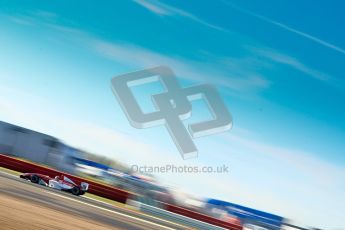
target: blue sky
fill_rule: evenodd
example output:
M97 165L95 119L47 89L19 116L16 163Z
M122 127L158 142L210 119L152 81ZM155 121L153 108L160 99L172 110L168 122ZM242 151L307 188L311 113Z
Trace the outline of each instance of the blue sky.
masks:
M230 167L230 174L190 175L165 174L157 176L163 181L204 197L220 198L282 215L301 223L331 229L342 228L345 210L345 109L344 105L345 93L344 66L345 60L345 37L343 9L345 4L338 0L332 3L309 1L266 1L264 5L259 1L179 1L175 2L138 0L134 1L99 2L69 1L50 2L46 1L0 1L0 80L0 119L57 136L71 145L118 159L128 164L151 165L175 164L180 165L204 165L217 166L225 164ZM159 65L168 65L173 69L183 87L203 83L212 83L217 87L234 119L233 129L228 132L194 140L200 152L199 158L187 161L182 160L164 127L139 130L130 126L110 89L110 79L116 75ZM137 91L145 108L152 108L149 96L152 92L159 92L159 87L152 85ZM201 102L194 102L194 120L208 117Z

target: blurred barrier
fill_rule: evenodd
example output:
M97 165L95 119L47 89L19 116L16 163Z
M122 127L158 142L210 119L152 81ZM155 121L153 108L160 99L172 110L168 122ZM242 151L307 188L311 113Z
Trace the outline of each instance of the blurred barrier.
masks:
M165 204L165 210L178 214L182 215L183 216L188 217L201 221L214 225L228 229L234 230L238 230L242 229L242 226L237 225L227 222L208 216L200 213L189 210L184 208L169 204Z
M189 226L198 229L225 229L238 230L243 229L241 226L231 223L214 218L201 213L170 204L161 202L156 200L152 200L152 198L147 198L143 196L139 195L130 196L127 204L133 206L142 211L147 213L158 217L162 217L171 221L175 221L180 224Z
M221 230L225 228L220 227L204 222L191 218L171 212L141 203L140 205L139 203L139 210L150 215L151 215L176 223L186 226L191 227L194 229ZM233 229L237 229L235 228L230 228Z
M95 195L123 203L126 203L127 199L134 196L132 193L113 187L102 184L86 179L75 176L53 169L39 165L23 160L12 157L6 155L0 154L0 167L7 168L16 171L24 173L35 173L47 175L51 177L54 177L58 175L65 175L77 183L86 182L90 184L88 193L95 194ZM239 230L243 227L236 225L196 212L176 206L170 204L162 203L158 202L160 207L165 207L166 210L151 207L151 211L155 211L158 216L170 218L174 217L182 218L181 221L186 220L181 216L188 217L189 222L191 218L195 220L193 223L199 223L203 222L207 223L227 229L234 230ZM202 229L211 229L209 228L199 228Z
M231 226L223 227L218 226L205 222L191 218L171 212L161 209L144 204L141 204L139 210L146 213L150 215L156 216L182 225L190 227L194 229L202 229L213 230L232 229L242 229L242 227Z

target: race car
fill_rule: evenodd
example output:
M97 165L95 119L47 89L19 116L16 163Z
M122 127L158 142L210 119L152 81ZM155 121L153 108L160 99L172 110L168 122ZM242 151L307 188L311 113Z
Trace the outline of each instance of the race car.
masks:
M22 178L31 181L31 182L53 188L59 190L66 191L78 196L80 195L84 195L87 190L88 190L89 186L89 184L85 182L81 182L80 185L78 185L70 179L67 177L63 175L59 176L55 176L55 178L52 178L46 175L34 173L25 173L19 176Z

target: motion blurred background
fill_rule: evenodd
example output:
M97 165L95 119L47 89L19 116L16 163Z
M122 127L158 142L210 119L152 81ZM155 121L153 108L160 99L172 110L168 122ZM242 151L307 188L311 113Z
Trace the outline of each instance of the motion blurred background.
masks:
M340 229L344 227L345 211L345 144L344 71L345 56L344 3L340 1L329 2L301 1L238 1L234 0L174 2L141 0L109 2L60 1L56 2L38 1L12 1L0 0L0 153L26 159L71 173L93 178L127 190L146 192L150 200L160 199L223 218L234 218L236 209L254 208L243 212L264 211L295 225L306 227L315 226L328 229ZM199 158L186 161L182 160L165 127L138 130L131 127L110 89L110 80L113 76L160 65L167 65L173 69L183 87L209 82L216 86L234 119L233 129L228 132L194 140L199 150ZM131 172L131 166L163 166L169 164L180 166L229 166L229 173L159 173L152 175L144 175ZM144 112L154 111L150 95L164 91L161 85L154 83L132 89ZM208 119L212 116L203 101L194 101L192 118L184 121L187 124Z

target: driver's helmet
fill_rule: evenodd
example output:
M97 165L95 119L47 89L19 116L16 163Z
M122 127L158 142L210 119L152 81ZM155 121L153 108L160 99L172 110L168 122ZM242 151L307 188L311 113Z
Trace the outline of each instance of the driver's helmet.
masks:
M55 176L55 180L60 180L60 176Z

